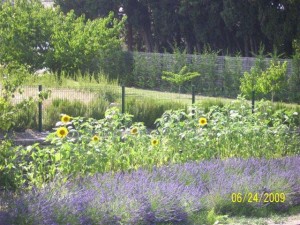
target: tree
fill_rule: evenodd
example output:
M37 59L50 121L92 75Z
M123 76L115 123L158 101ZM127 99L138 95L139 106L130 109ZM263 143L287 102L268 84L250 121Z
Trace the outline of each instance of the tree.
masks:
M224 7L221 13L222 19L223 19L228 30L232 32L235 38L236 46L245 56L249 56L251 52L257 52L258 48L259 41L262 39L259 24L258 18L257 17L258 13L258 9L253 1L245 0L246 1L234 0L223 0Z
M116 16L119 11L120 4L120 0L109 0L111 1L103 0L96 0L98 1L92 0L54 0L54 2L56 6L60 6L61 10L66 14L72 10L74 10L75 15L80 16L84 15L86 19L91 19L91 20L102 17L106 17L108 16L110 12L114 12Z
M46 65L44 64L46 55L49 49L48 47L50 40L52 29L53 18L55 18L55 13L50 9L45 9L38 0L33 0L29 1L25 0L15 0L13 5L12 1L8 1L1 5L0 6L0 64L7 64L12 61L22 64L30 65L30 69L31 71L42 68Z
M88 20L85 22L84 16L76 17L73 11L71 11L65 15L61 13L56 17L56 21L53 27L53 31L50 42L50 50L47 56L47 65L54 70L60 73L62 71L66 71L73 74L79 71L83 72L87 71L92 72L98 72L101 68L105 70L110 63L108 60L113 53L114 55L117 51L121 51L121 40L119 38L120 31L124 24L126 18L124 17L122 21L115 19L112 12L108 17L92 20Z
M269 53L275 45L280 52L287 52L288 55L292 54L292 41L299 34L300 26L300 5L297 1L285 0L260 1L258 0L217 0L213 1L201 0L108 0L55 0L56 4L60 6L65 13L73 9L77 16L85 14L86 18L93 19L107 16L111 10L115 13L115 17L126 15L128 19L125 26L126 30L125 36L128 50L149 51L157 51L162 52L166 50L172 52L171 46L177 45L181 48L186 48L188 53L192 53L195 49L200 53L204 45L210 45L214 51L222 50L227 53L235 55L238 51L243 56L249 56L253 53L257 53L261 41L265 46Z
M249 72L244 72L244 76L241 78L241 82L240 89L242 93L243 94L247 97L249 98L251 97L253 92L257 94L261 94L262 92L261 87L258 82L258 80L261 75L266 69L266 64L264 60L265 59L264 50L265 52L265 47L261 44L259 49L258 54L255 55L256 58L254 68L253 66L250 70L250 74Z
M71 11L65 15L61 12L59 8L51 9L43 7L39 0L34 0L30 1L24 0L15 0L13 5L11 1L0 6L0 64L7 64L12 61L16 61L19 65L28 65L31 71L47 67L59 74L63 71L71 75L79 71L83 72L98 72L101 70L109 75L115 75L122 70L117 71L118 65L116 59L122 57L121 52L121 43L120 34L125 24L126 16L121 21L115 18L113 12L106 17L92 20L87 19L83 16L77 17L73 11ZM112 67L114 70L107 70Z
M240 87L241 93L245 95L246 97L251 98L253 90L257 95L257 93L261 93L260 86L258 85L258 81L259 77L262 72L260 68L256 66L251 68L250 73L248 72L244 72L244 76L241 79L241 83Z
M298 1L284 0L262 1L255 0L255 4L258 9L258 18L261 31L266 39L264 42L271 47L275 46L280 52L284 52L288 55L292 54L292 42L295 37L299 34L300 24L300 5Z
M25 66L19 65L15 62L11 62L4 66L4 65L0 66L0 76L1 82L2 88L1 86L0 101L0 122L1 126L0 127L0 131L8 131L15 123L15 119L19 111L25 110L30 103L30 100L25 102L25 103L22 107L13 105L11 101L14 97L16 92L23 93L20 87L28 76L29 72Z
M184 82L189 81L196 77L200 76L200 74L196 72L189 72L187 66L183 66L181 70L177 73L166 71L161 72L163 73L162 79L170 82L174 84L179 86L179 94L180 92L180 88Z
M287 66L287 62L286 61L282 64L279 62L274 62L272 61L270 66L267 70L262 73L257 82L259 86L262 93L266 94L271 93L271 99L273 103L274 99L275 93L283 88L286 82L285 82Z

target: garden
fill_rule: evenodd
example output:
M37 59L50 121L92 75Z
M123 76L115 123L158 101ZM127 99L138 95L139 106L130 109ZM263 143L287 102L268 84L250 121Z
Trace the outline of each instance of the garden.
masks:
M218 71L215 65L216 52L207 50L200 56L206 58L200 63L196 60L188 61L186 51L176 51L171 64L158 59L155 55L151 58L133 53L132 65L128 66L127 52L122 51L120 35L126 19L118 20L111 14L106 18L91 20L75 16L74 11L64 15L59 8L45 9L37 2L16 1L15 7L5 3L0 6L0 38L6 42L2 49L0 69L0 131L5 136L0 141L0 224L6 225L92 225L96 224L165 225L178 224L187 225L246 224L268 225L272 222L278 224L288 221L290 216L300 216L300 113L298 89L300 65L300 45L295 42L295 54L291 62L292 70L288 71L288 63L273 56L267 64L262 51L255 59L250 71L242 71L240 57L226 61L222 71ZM48 132L44 143L37 142L29 145L16 145L8 134L38 127L38 105L43 107L43 130ZM19 22L12 21L11 33L21 41L12 41L5 31L6 21L13 14L25 21L31 20L28 30ZM35 72L41 62L50 70L40 76ZM122 99L120 85L126 85L125 106ZM39 40L31 40L32 30L40 31ZM196 95L192 102L191 92L196 90ZM24 51L23 45L28 44L27 48L33 51ZM44 89L37 91L37 86L42 84ZM255 93L255 105L251 99ZM39 29L42 25L50 29ZM11 52L4 49L10 46Z

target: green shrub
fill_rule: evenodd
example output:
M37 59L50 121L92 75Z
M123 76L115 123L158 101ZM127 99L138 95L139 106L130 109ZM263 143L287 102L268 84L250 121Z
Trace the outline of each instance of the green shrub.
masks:
M26 79L29 74L28 70L25 66L19 65L14 62L12 62L4 66L0 66L1 91L0 94L0 109L1 113L0 118L0 130L5 131L5 132L13 128L19 128L21 129L29 125L30 121L30 115L26 115L25 111L32 108L33 102L32 98L25 100L15 106L12 101L18 91L21 96L23 91L20 87Z
M221 108L225 105L224 101L220 99L205 99L195 103L196 106L203 109L205 111L203 112L208 112L212 106L217 106Z
M44 128L48 130L53 128L55 125L58 119L61 115L62 114L72 115L74 117L82 116L83 117L90 117L94 118L99 119L104 117L105 112L109 105L109 102L102 98L96 98L98 99L92 101L88 103L85 103L79 100L72 101L65 99L54 99L51 104L51 105L46 108L44 118L45 116L44 123Z
M105 114L105 111L108 109L109 105L109 101L106 100L102 98L97 98L99 99L93 100L93 101L89 103L88 110L89 108L89 117L93 118L98 119L104 118Z
M60 119L61 114L66 114L74 116L87 116L88 114L87 115L88 108L86 104L78 100L72 101L70 101L66 99L53 99L51 105L46 108L46 112L44 114L45 119L44 120L44 128L49 129L50 127L50 129L54 127L58 119L59 117Z
M241 58L238 54L236 57L226 57L225 55L224 62L224 70L222 76L223 74L224 88L224 96L236 98L237 97L239 93L240 79L242 75L242 62Z
M37 118L38 114L37 107L37 103L36 103L32 101L27 101L25 100L20 103L16 104L15 108L19 109L20 108L24 110L18 110L15 114L15 123L12 129L16 131L23 131L28 128L37 128Z
M14 124L14 119L13 121L14 116L13 105L12 107L11 103L7 102L4 98L0 97L0 112L1 110L0 119L0 123L1 125L0 130L4 131L8 131Z
M14 150L13 152L11 147L12 145L11 141L7 140L4 140L0 141L0 189L15 189L17 185L16 182L14 174L15 174L15 167L14 162L16 158L16 156Z
M125 103L126 105L125 107L127 112L132 115L133 115L133 121L136 122L143 122L146 127L151 128L155 128L155 124L154 123L157 118L161 117L161 116L166 110L183 108L187 109L187 105L177 102L165 101L161 101L157 99L144 98L140 100L136 100L135 98L128 98Z

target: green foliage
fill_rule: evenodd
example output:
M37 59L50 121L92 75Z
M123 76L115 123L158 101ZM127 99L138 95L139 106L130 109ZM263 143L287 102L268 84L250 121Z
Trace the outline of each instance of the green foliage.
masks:
M17 177L15 174L17 168L15 167L16 157L15 151L11 151L13 150L11 149L12 143L10 141L6 140L1 140L0 143L0 188L3 189L15 189L18 182L17 179L16 181Z
M120 43L119 34L124 24L126 17L121 22L113 18L113 14L111 14L106 18L86 21L83 16L77 18L72 10L66 16L61 13L58 14L53 27L53 32L51 36L50 48L52 49L47 58L47 64L51 68L59 72L63 71L67 71L72 74L78 71L85 72L85 71L96 72L102 69L106 73L108 65L111 67L113 66L110 59L116 56L117 52L120 51ZM64 21L64 23L60 23L59 21Z
M258 80L261 73L261 70L256 67L252 67L249 74L249 72L244 72L244 76L241 79L241 84L240 89L242 94L244 94L247 98L251 98L252 94L252 91L255 91L256 94L260 93L259 85L258 84Z
M64 15L59 8L52 9L48 8L44 8L40 1L36 0L29 1L25 0L18 0L13 3L9 1L1 5L0 12L0 36L1 40L0 47L0 63L5 64L13 60L21 64L25 64L30 66L31 71L41 68L47 67L61 75L63 70L72 76L78 71L85 72L85 71L96 72L102 71L115 78L117 72L121 75L128 72L125 68L123 59L124 55L121 51L121 40L119 36L125 22L126 16L119 22L112 13L107 16L109 17L92 20L86 20L84 16L78 17L72 11Z
M54 10L44 8L39 0L16 0L14 1L10 0L0 5L0 63L5 64L15 61L19 64L31 65L29 66L32 71L39 68L43 68L47 53L49 49L49 43L52 30L53 18L56 18Z
M157 118L161 117L163 113L167 110L169 110L173 109L173 110L185 108L186 110L186 105L180 103L168 101L162 101L158 99L145 98L141 100L136 100L135 98L131 98L125 101L126 105L125 107L127 112L132 115L133 115L133 121L136 122L143 122L146 127L149 128L155 128L155 124L154 123Z
M134 50L141 51L173 52L172 46L176 45L180 48L186 48L188 54L192 53L195 49L200 53L205 45L209 44L215 51L221 49L226 50L233 56L237 51L241 51L241 56L250 56L251 52L257 53L261 40L267 47L267 51L271 52L273 46L284 52L288 55L292 54L292 50L291 41L297 37L299 26L299 10L297 1L284 0L275 2L265 1L248 1L246 2L237 0L209 1L202 0L192 1L171 0L151 1L145 1L133 0L129 1L117 0L112 0L108 2L104 0L92 1L76 0L55 0L65 13L74 10L77 16L86 15L86 17L92 19L107 16L109 11L114 11L116 17L120 17L124 14L128 16L128 22L126 28L126 36L127 48L130 52ZM124 11L118 12L121 6Z
M258 82L259 77L260 77L264 70L266 70L265 56L264 51L265 53L265 46L261 44L259 49L258 54L255 55L256 59L255 60L255 65L250 69L250 73L248 72L244 72L244 76L242 77L241 78L240 83L241 83L240 87L241 93L247 97L247 98L251 98L252 94L252 91L254 91L256 96L262 93L260 84Z
M12 62L4 66L0 66L0 73L2 86L1 93L6 101L10 101L15 96L15 92L20 92L18 93L22 94L22 90L19 86L24 83L26 79L29 75L29 73L26 67L18 64L14 62Z
M218 52L213 50L212 50L210 46L205 46L201 55L197 55L196 53L192 56L190 68L191 68L191 70L199 72L201 76L195 79L195 82L193 82L195 86L195 90L205 95L214 96L218 96L222 90L222 86L224 85L220 82L222 78L218 72L216 61L217 63L217 58Z
M133 65L132 77L131 82L132 82L134 86L144 88L153 88L157 87L158 84L161 76L161 56L158 54L154 54L151 58L146 56L147 55L140 55L140 53L134 51L133 56L134 60Z
M150 168L170 163L179 163L191 160L198 160L216 158L240 157L244 158L255 157L269 158L300 154L300 148L299 135L296 131L299 120L298 114L292 111L280 110L274 111L264 102L258 102L258 109L255 114L251 114L251 105L243 99L221 107L211 107L207 113L202 108L192 107L186 112L182 110L173 110L167 111L156 121L157 129L147 133L146 127L141 122L133 122L131 114L123 114L116 108L110 108L105 113L104 118L98 120L90 118L72 117L71 122L59 122L55 130L65 128L68 132L66 137L60 138L55 131L47 136L50 146L41 147L37 144L26 147L13 147L8 144L3 144L3 154L12 154L1 165L8 169L5 176L12 179L16 186L19 187L24 184L39 185L54 178L57 173L65 176L94 174L98 172L134 170L140 167ZM207 118L207 124L199 123L200 117ZM156 145L151 144L153 140L159 141Z
M289 94L288 98L295 101L295 100L299 102L300 96L300 40L294 40L293 45L294 50L294 54L292 60L292 67L293 71L291 75L288 80L289 92Z
M3 98L1 96L0 98L0 112L1 110L0 121L1 126L0 128L1 130L6 131L10 129L14 123L13 119L14 117L14 115L13 106Z
M260 67L258 63L253 67L251 69L250 73L246 72L244 73L244 77L241 78L241 84L240 88L242 93L249 98L250 98L253 90L257 94L261 94L259 93L266 94L271 93L271 99L273 102L275 93L283 89L286 85L286 79L287 61L282 64L279 62L273 62L272 60L270 67L263 71Z
M240 55L236 55L234 58L232 57L225 56L224 61L224 70L222 76L223 74L224 86L224 95L227 97L232 97L236 98L239 93L240 81L240 80L242 73L242 61Z
M46 108L45 113L44 127L47 129L51 129L56 123L61 114L66 114L71 115L75 117L79 116L88 117L92 117L98 119L103 118L105 112L109 104L110 103L106 100L102 98L99 98L87 104L83 103L83 102L78 100L72 101L65 99L53 99L51 105Z
M282 63L281 65L278 61L275 65L275 62L271 62L271 64L269 68L260 75L262 76L259 77L257 82L260 87L260 89L264 94L271 93L272 97L271 97L273 102L274 98L275 92L279 91L283 88L284 88L286 81L285 76L286 78L287 62Z
M37 104L35 101L29 100L25 100L15 105L16 110L17 109L21 109L23 110L19 110L15 113L13 121L14 121L14 125L12 127L13 130L16 131L23 131L28 128L33 128L38 127L37 122L38 115Z
M33 99L24 100L21 104L15 105L12 102L12 100L15 96L16 92L19 92L19 94L22 94L22 90L20 86L24 81L29 74L27 70L24 66L20 66L15 63L12 63L5 66L0 67L1 86L0 109L1 113L0 118L0 130L7 131L13 127L18 126L20 121L21 123L25 122L20 120L19 113L23 113L29 107L33 105Z
M200 76L200 74L196 72L189 72L187 66L183 66L180 71L177 73L167 71L163 71L163 74L162 79L170 82L179 86L181 86L184 82L189 81L196 77Z

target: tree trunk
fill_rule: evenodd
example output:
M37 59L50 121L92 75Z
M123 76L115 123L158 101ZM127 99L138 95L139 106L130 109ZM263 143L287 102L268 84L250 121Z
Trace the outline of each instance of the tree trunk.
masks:
M148 52L153 52L153 46L152 42L151 31L150 32L148 28L147 30L144 26L140 31L142 36L145 43L147 53Z
M245 36L244 39L244 51L245 57L249 57L249 53L248 40L247 36Z
M128 23L126 26L127 28L127 47L128 51L131 51L129 52L133 51L133 34L132 25Z

